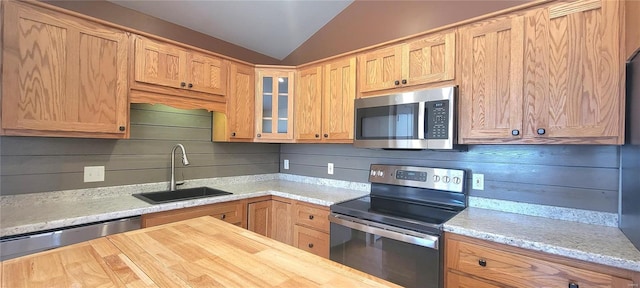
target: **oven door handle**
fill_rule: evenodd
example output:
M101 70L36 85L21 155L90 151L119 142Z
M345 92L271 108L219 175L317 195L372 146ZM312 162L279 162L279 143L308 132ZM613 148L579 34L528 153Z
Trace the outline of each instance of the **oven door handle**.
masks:
M333 223L364 232L403 242L438 250L439 248L439 237L437 236L426 234L387 225L370 221L333 213L329 214L329 221Z

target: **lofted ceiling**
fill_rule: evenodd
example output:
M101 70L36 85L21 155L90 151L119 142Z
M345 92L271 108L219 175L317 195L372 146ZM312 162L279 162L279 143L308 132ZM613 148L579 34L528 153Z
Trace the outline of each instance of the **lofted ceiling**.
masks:
M353 2L353 0L251 0L125 0L107 0L113 3L165 20L263 54L281 60L287 56Z

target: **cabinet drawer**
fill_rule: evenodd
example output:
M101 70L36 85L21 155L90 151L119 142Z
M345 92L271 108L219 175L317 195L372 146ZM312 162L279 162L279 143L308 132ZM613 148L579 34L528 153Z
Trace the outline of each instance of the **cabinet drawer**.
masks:
M295 220L295 224L303 225L304 226L326 232L329 232L329 221L328 219L329 211L326 207L312 206L306 205L298 203L295 207L294 214Z
M213 217L238 226L243 227L242 222L243 222L244 208L243 210L244 204L240 202L235 202L227 204L219 204L210 208L208 216L209 215Z
M329 258L329 234L307 228L299 225L294 225L294 246L300 249L310 252L314 254L325 258Z
M494 285L472 277L465 276L450 272L447 272L447 276L446 287L459 288L500 288L500 286Z
M516 287L568 287L569 283L574 283L582 287L616 287L620 283L632 283L613 276L592 271L521 255L461 241L449 239L447 243L447 268L456 270L466 274ZM466 287L462 286L449 285L451 287ZM490 285L481 287L494 287Z
M142 228L165 224L190 219L205 216L211 216L225 221L232 224L242 227L246 226L243 219L245 202L235 201L225 203L213 204L187 208L173 210L154 213L142 215Z

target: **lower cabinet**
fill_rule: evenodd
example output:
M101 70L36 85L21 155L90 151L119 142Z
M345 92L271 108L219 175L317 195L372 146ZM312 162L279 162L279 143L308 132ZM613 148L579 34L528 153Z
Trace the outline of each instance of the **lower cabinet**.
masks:
M273 200L271 196L250 199L248 205L248 230L255 232L262 235L279 241L291 245L293 244L293 235L291 219L291 203L284 199L278 198Z
M294 233L293 246L307 251L325 258L329 258L329 249L330 245L329 230L330 225L328 220L329 210L327 207L310 204L296 201L293 208L294 214Z
M573 260L558 256L518 248L463 236L447 233L445 237L445 254L446 287L450 288L461 287L487 288L500 287L568 287L572 288L587 287L636 287L630 279L634 277L633 272L615 268Z
M240 200L238 201L226 202L193 207L185 208L142 215L142 228L150 227L175 222L199 217L206 216L211 216L222 220L237 226L245 228L247 227L247 222L244 216L246 215L245 210L246 204L246 200Z

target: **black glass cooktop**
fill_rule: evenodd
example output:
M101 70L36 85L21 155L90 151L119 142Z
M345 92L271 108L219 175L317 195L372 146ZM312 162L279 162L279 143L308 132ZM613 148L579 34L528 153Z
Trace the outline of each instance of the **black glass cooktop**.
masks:
M389 198L365 196L360 198L335 204L330 207L332 212L403 228L418 231L433 233L439 233L441 225L457 214L461 210L409 201L405 201Z

